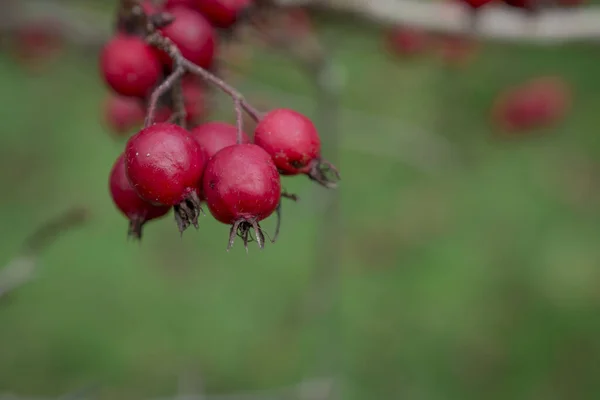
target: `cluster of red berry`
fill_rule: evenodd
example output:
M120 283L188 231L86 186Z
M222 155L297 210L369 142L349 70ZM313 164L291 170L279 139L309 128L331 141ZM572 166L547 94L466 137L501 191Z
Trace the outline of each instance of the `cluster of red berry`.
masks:
M144 41L145 28L139 20L126 15L120 17L118 33L105 45L101 55L101 69L105 80L114 93L108 100L106 106L106 118L112 130L120 134L127 133L142 122L149 94L171 69L171 60L169 55L150 46ZM217 33L211 20L191 6L194 1L169 0L162 7L158 7L148 0L139 3L149 20L162 27L160 32L176 44L184 57L203 68L211 68L217 51ZM203 81L187 75L182 82L182 91L186 113L186 122L192 124L199 122L204 115L206 106ZM234 17L244 4L240 2L208 1L218 7L222 14L227 14L232 21ZM166 121L171 117L173 105L165 98L156 116L157 121ZM169 19L165 20L166 11ZM205 1L197 1L199 5Z
M164 216L173 208L179 230L182 234L191 224L198 229L198 219L204 202L216 220L231 226L228 249L232 245L236 235L242 237L245 244L254 237L262 249L265 241L259 222L279 210L282 196L295 197L282 192L280 175L305 175L326 187L335 187L339 176L335 167L320 157L321 144L317 130L309 118L291 109L279 108L263 114L255 110L232 88L205 69L210 68L216 49L215 27L230 27L248 1L203 0L169 1L166 9L157 10L148 6L135 4L120 17L116 36L106 44L101 57L101 71L108 86L121 96L147 105L145 127L128 139L124 153L117 158L110 176L110 190L114 203L130 221L129 235L140 239L144 222ZM198 78L197 74L218 86L233 98L236 108L237 126L221 122L202 123L188 130L186 120L181 114L188 114L187 107L178 111L175 90L187 81ZM246 111L257 123L252 140L243 130L242 111ZM167 122L156 112L158 103L165 96L173 109Z

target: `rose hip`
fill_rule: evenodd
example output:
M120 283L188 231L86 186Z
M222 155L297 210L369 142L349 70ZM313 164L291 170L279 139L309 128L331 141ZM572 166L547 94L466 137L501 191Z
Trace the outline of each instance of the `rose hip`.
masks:
M388 43L391 53L401 56L412 56L423 53L427 48L429 44L429 37L427 33L419 29L408 27L393 27L388 35Z
M510 89L502 93L495 102L492 111L492 117L495 123L506 131L515 132L538 128L550 125L562 119L568 110L571 97L569 85L558 77L547 76L535 79Z
M124 155L122 153L113 165L110 175L109 184L110 191L113 201L117 207L129 220L129 226L128 235L136 239L141 239L143 225L148 221L159 218L168 213L170 207L166 206L158 206L150 204L139 197L130 184L127 178L125 171Z
M162 66L155 50L141 39L135 36L130 36L119 34L107 43L103 49L100 58L101 70L103 77L106 82L115 92L124 96L140 97L144 97L154 88L161 76L162 72Z
M124 135L132 129L142 124L144 120L145 113L145 109L141 100L137 98L114 95L110 95L105 103L105 120L109 128L115 133L119 135Z
M275 164L281 174L288 175L306 174L311 179L316 181L326 187L332 188L336 186L335 182L327 177L326 172L331 171L335 175L335 179L339 181L339 174L337 170L332 164L321 158L320 152L321 148L321 142L316 128L310 119L302 114L290 109L281 108L273 110L266 114L258 124L255 131L254 140L255 144L261 147L272 157Z
M237 136L237 127L233 125L224 122L215 121L202 124L191 130L191 134L200 146L204 154L205 159L207 160L213 157L217 152L226 147L231 146L236 144ZM250 139L246 133L242 133L242 144L250 143Z
M201 149L188 131L177 125L166 123L158 123L143 129L128 140L125 151L126 159L125 163L127 176L134 189L143 199L157 205L174 206L176 219L181 233L191 224L198 228L198 217L201 210L199 195L201 179L205 162Z
M253 2L250 0L196 0L196 8L214 25L221 28L228 28L235 23L240 13Z
M172 23L161 29L164 36L170 39L179 49L183 57L196 64L204 68L210 68L214 59L216 48L216 35L214 29L205 17L197 11L181 6L169 8L169 12L175 19ZM172 61L168 55L163 52L161 56L165 65L171 66Z
M231 224L228 251L233 244L236 234L243 238L246 251L250 229L254 230L259 247L263 249L265 239L259 222L269 216L277 209L281 195L281 187L279 174L269 154L259 147L253 144L240 144L223 148L212 157L207 163L203 179L203 191L207 205L212 215L219 221L225 224Z

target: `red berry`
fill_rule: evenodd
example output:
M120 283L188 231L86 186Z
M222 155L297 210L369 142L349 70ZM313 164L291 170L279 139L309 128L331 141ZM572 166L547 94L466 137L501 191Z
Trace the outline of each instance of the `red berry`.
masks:
M235 23L241 11L248 7L252 1L250 0L196 0L196 6L199 11L208 18L213 25L222 28L227 28Z
M171 117L172 113L171 109L170 108L166 106L162 106L156 110L156 112L154 120L155 123L159 123L168 122Z
M312 179L327 187L334 187L335 183L326 177L325 172L330 169L339 180L339 176L334 166L320 157L320 149L321 145L319 136L315 126L309 118L291 109L280 108L267 113L257 125L254 137L255 144L261 147L269 153L281 174L288 175L306 174Z
M264 236L258 222L269 216L276 210L280 200L281 192L280 176L269 154L259 147L253 144L241 144L223 148L212 157L207 163L203 179L203 192L205 196L207 205L212 215L220 222L232 225L228 249L232 246L236 233L241 236L247 249L248 236L251 228L255 231L257 241L260 247L264 247Z
M539 5L539 0L503 0L506 5L516 8L527 9L525 10L534 11Z
M516 132L548 126L560 120L565 116L570 104L570 90L568 85L558 77L541 77L533 80L502 93L496 101L492 111L492 116L495 122L507 131Z
M168 10L175 7L181 6L186 7L192 9L197 9L197 7L196 0L167 0L164 6L166 10Z
M226 147L231 146L236 144L237 134L237 127L233 125L224 122L215 121L211 122L208 122L198 126L191 131L192 135L198 143L204 154L205 160L207 160L214 156L217 152ZM250 143L250 139L246 133L242 133L242 144Z
M477 9L486 5L496 0L462 0L462 1L472 8L475 9Z
M133 128L142 124L145 116L145 109L139 98L127 97L116 95L112 95L106 100L105 107L105 119L108 126L112 131L120 135L125 134Z
M129 228L129 235L140 240L142 233L142 228L145 222L161 217L168 213L170 207L153 205L140 198L129 183L125 171L124 155L122 153L113 165L110 176L109 183L110 192L114 203L117 207L130 221Z
M394 54L402 56L411 56L422 53L427 49L429 42L429 37L427 33L419 29L407 27L395 27L389 32L388 41L390 51Z
M194 124L200 121L206 112L206 106L204 90L202 83L194 79L188 79L182 79L182 91L186 114L186 121L189 123Z
M177 125L166 123L157 123L141 130L129 139L126 146L126 171L130 182L137 193L147 201L155 204L175 206L176 218L181 233L191 224L197 227L197 219L200 211L199 188L205 162L202 152L199 146L188 131Z
M160 9L156 4L154 4L152 0L142 0L140 4L143 10L146 15L152 15L157 13L161 10Z
M153 88L157 83L161 76L162 72L162 67L155 50L140 38L134 36L118 35L106 44L101 54L101 69L103 77L109 86L116 92L124 96L145 97Z
M320 139L316 128L310 119L294 110L281 108L273 110L264 116L257 126L255 132L255 143L263 148L272 156L276 166L282 173L293 175L307 172L310 167L309 162L320 156Z
M171 8L168 12L176 19L160 31L167 37L172 40L179 49L184 58L204 68L209 68L213 61L216 49L216 37L214 29L202 14L186 7L179 6ZM171 61L167 54L163 52L161 56L165 65L171 65Z
M54 22L41 20L34 23L18 26L14 34L13 52L20 62L22 62L25 66L34 70L42 66L41 62L53 59L59 52L62 46L62 41L60 35L60 29Z

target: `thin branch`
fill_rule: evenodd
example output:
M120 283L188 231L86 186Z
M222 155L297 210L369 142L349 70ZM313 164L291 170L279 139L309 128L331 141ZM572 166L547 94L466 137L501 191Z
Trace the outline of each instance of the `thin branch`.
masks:
M62 233L83 225L88 219L88 212L86 208L76 206L70 209L66 212L40 226L28 237L24 241L19 255L10 260L8 264L0 270L0 299L33 279L37 268L39 254L45 249Z
M155 120L155 117L159 102L160 98L175 86L180 81L182 76L184 75L185 71L180 65L177 65L173 72L155 89L151 95L149 100L148 109L145 121L144 126L147 127L153 124ZM180 110L176 110L176 114L177 112ZM184 111L184 117L185 115L185 109Z
M327 400L331 399L331 395L333 380L324 378L322 379L314 379L306 380L295 385L262 390L250 391L243 391L235 393L218 394L194 396L186 396L185 400ZM175 400L172 398L160 398L152 400Z
M247 102L241 93L221 79L203 68L182 57L180 52L175 60L175 62L179 61L186 70L201 77L210 83L216 86L221 90L232 98L234 102L237 102L244 111L257 122L261 119L262 113L260 112Z
M243 122L242 111L245 111L254 121L258 122L263 115L245 100L243 95L230 85L215 75L205 69L186 59L181 53L177 46L169 39L163 36L160 32L154 30L149 26L149 33L146 39L147 42L158 49L167 53L170 57L174 66L174 72L158 86L151 95L148 107L148 113L146 117L145 126L149 126L153 123L159 99L165 93L173 88L180 80L183 75L187 72L197 75L217 87L232 98L236 110L237 142L242 144L243 136Z
M587 6L574 9L555 9L543 11L536 17L534 30L522 13L515 9L492 5L481 10L478 20L477 36L487 39L511 41L526 41L543 44L561 42L600 39L600 6ZM443 33L456 34L468 34L473 32L465 22L467 10L458 3L417 0L272 0L273 4L281 6L316 6L328 10L352 13L379 23L392 24L405 24ZM4 9L0 16L0 31L13 31L23 25L41 20L58 23L66 40L77 45L99 47L112 35L111 17L101 12L92 11L74 3L65 4L54 0L19 0L9 9Z
M535 25L533 30L528 17L516 9L498 5L487 6L481 9L478 16L478 27L476 35L481 38L511 41L526 41L540 43L550 43L591 39L596 40L600 39L600 6L588 6L569 9L551 9L541 10L535 18ZM430 30L454 34L467 34L472 33L470 24L464 24L468 19L469 10L458 2L412 0L276 0L277 5L302 6L313 6L325 9L352 13L384 24L406 24Z
M174 113L176 117L176 123L181 126L185 129L187 128L187 113L185 105L185 101L183 93L182 79L179 79L174 85L172 92Z

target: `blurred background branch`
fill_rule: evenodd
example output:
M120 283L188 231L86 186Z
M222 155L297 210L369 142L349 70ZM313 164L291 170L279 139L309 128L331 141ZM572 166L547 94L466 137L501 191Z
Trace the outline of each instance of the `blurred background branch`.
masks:
M205 394L197 388L191 392L185 383L183 388L180 386L178 395L171 397L162 397L151 400L328 400L332 399L331 395L332 381L329 379L310 379L295 385L281 387L264 390L248 391L243 391L231 393L215 394ZM93 398L96 390L98 386L91 386L54 398L54 400L81 400ZM48 400L53 399L46 397L20 396L10 393L0 394L0 400Z
M575 9L544 9L536 18L533 28L519 11L504 7L492 5L481 10L476 35L486 39L546 43L600 39L600 6L588 6ZM439 32L457 34L472 34L471 29L468 23L468 10L458 2L435 2L411 0L273 0L273 4L285 6L309 6L321 9L352 13L385 24L404 24ZM95 12L74 3L66 4L50 0L31 0L8 2L0 16L0 29L14 29L25 21L34 21L41 18L60 21L66 38L77 44L99 46L109 37L111 30L111 21L106 14Z
M70 209L66 212L38 227L24 242L19 255L10 260L6 266L0 270L0 299L22 286L33 279L37 270L39 254L46 248L61 234L84 224L88 218L88 211L82 207L77 206Z
M564 41L575 41L589 39L596 40L600 39L600 8L596 6L588 6L575 9L545 9L536 17L534 30L519 10L493 5L480 11L477 35L485 39L527 41L543 43L554 43ZM365 17L380 23L409 25L429 30L457 34L472 34L469 22L469 9L459 2L403 0L276 0L280 5L312 6L324 9L353 13L360 17Z

